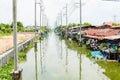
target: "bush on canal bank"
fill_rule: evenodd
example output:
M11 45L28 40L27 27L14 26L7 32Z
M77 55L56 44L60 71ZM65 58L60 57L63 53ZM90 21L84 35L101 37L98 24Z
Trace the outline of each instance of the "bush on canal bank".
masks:
M8 64L3 65L5 66L0 67L0 80L12 80L12 78L10 74L14 66L14 63L13 58L12 60L8 62Z
M27 61L26 60L26 53L24 52L19 52L18 56L19 62Z
M79 51L77 52L80 53L84 54L89 55L90 51L91 50L87 49L86 45L82 45L81 47L74 41L66 40L65 42L68 47L69 48L73 50Z
M0 80L12 80L12 78L11 74L10 74L12 70L14 67L14 60L13 59L11 60L6 64L4 66L0 67ZM19 62L25 61L26 59L26 54L23 52L21 52L17 55L19 55Z
M120 73L119 75L120 69L120 63L116 62L107 62L101 61L97 63L100 65L104 70L105 68L105 70L104 74L110 78L112 80L120 80Z
M8 64L3 65L5 66L0 67L0 80L12 80L12 78L10 74L12 70L14 67L14 60L13 59L9 61ZM18 61L21 62L26 60L26 54L28 50L29 50L34 46L32 42L31 44L30 44L22 51L18 53Z

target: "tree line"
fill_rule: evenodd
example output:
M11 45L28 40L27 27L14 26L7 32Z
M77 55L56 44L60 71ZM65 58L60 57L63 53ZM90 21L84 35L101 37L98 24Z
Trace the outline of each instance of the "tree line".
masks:
M13 32L13 23L9 24L0 23L0 34L9 34ZM17 24L17 32L33 32L35 30L26 30L22 22L18 21Z

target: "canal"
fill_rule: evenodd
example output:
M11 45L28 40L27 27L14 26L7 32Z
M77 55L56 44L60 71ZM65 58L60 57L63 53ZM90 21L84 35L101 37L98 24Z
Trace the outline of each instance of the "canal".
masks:
M23 69L22 76L22 80L109 80L103 73L104 69L101 68L101 67L94 63L88 58L84 55L82 54L78 54L78 52L76 51L71 50L68 48L67 47L64 40L59 40L59 38L53 33L51 33L48 38L43 40L43 41L37 43L37 51L33 48L29 50L27 54L27 58L25 62L20 63L20 65Z

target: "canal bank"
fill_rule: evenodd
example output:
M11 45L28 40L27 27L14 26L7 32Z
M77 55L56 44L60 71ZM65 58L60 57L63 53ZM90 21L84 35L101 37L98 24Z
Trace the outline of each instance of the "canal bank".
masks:
M20 65L23 69L23 73L22 76L23 80L109 80L103 73L104 70L99 66L97 64L93 64L89 58L87 58L83 53L80 58L80 54L76 51L69 49L66 45L64 40L59 40L57 36L53 33L52 32L48 38L43 40L43 41L37 43L37 51L33 50L35 49L33 48L27 52L27 58L26 62L21 63Z
M11 74L10 74L14 67L14 62L13 58L6 63L8 64L6 64L1 67L0 68L0 80L12 80L12 78ZM28 44L26 47L25 46L23 50L18 52L18 61L19 63L22 62L26 61L26 55L27 51L33 47L33 43Z
M14 56L14 51L13 47L9 49L1 55L0 56L0 67L8 63ZM18 47L18 51L21 51L25 49L28 45L34 41L35 37L34 36L29 39L21 43L19 43L17 47Z

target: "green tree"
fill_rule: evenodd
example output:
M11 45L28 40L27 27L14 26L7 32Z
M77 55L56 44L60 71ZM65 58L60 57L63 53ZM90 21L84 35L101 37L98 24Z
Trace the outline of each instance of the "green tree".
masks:
M18 21L17 24L17 28L18 32L24 32L24 30L25 30L22 22Z
M91 24L87 22L86 22L81 25L83 26L91 26Z
M120 26L120 23L112 23L112 26Z
M0 26L0 32L1 34L10 33L12 32L12 29L10 25L9 24L5 24L1 23Z
M22 22L18 21L17 24L17 31L20 32L24 32L25 30L24 26ZM11 25L11 28L13 28L13 22Z
M78 26L74 23L71 23L67 26L69 27L73 27Z

